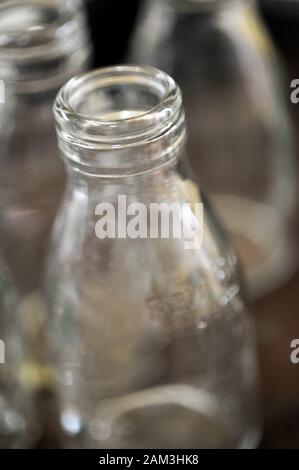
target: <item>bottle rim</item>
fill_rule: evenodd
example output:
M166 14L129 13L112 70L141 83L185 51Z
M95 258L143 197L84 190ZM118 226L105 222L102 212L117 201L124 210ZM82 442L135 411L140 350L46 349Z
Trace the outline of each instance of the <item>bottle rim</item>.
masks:
M121 177L139 174L174 163L182 152L186 133L181 91L174 81L168 74L152 67L132 65L120 65L103 68L79 75L70 80L59 92L54 105L54 113L59 146L63 158L78 171L87 175L113 177Z
M81 142L80 146L88 148L106 148L110 146L119 147L137 145L156 138L160 137L176 125L182 115L182 97L180 89L172 78L166 73L153 67L134 65L118 65L102 68L81 74L71 79L59 92L54 105L54 113L59 132L61 138L70 141ZM90 94L98 92L102 89L111 89L115 86L144 87L152 93L156 94L157 102L154 106L131 115L114 119L104 118L100 115L81 112L78 102L84 102L90 98Z

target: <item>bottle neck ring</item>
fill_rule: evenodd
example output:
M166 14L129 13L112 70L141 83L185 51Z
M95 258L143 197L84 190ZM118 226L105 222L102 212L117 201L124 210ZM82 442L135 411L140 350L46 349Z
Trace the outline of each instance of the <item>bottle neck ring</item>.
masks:
M184 144L185 136L185 123L181 92L172 78L165 73L153 68L130 65L110 67L79 75L68 82L59 93L54 106L60 148L64 157L72 164L77 165L80 171L95 174L125 176L151 170L178 158Z

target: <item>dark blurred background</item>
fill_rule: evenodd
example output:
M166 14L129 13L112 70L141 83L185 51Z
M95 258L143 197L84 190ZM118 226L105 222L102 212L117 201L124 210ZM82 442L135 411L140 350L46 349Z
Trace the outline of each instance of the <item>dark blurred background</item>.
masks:
M134 25L141 0L131 0L128 2L114 2L110 0L87 0L88 14L91 30L92 41L95 46L94 55L94 65L98 66L115 64L123 62L130 38L130 34Z
M95 46L94 65L100 66L103 65L115 64L123 61L129 41L131 31L133 27L142 0L131 0L128 2L114 2L110 0L85 0L87 5L92 37ZM286 60L294 55L298 55L299 41L299 2L296 0L259 0L258 3L261 14L270 32L278 50Z

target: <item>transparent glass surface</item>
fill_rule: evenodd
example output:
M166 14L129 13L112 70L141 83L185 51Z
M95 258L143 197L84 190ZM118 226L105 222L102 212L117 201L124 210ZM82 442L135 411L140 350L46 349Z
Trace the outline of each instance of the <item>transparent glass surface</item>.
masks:
M5 132L1 130L0 173L0 208L2 220L1 233L4 253L22 292L29 292L39 286L46 245L55 215L61 200L65 178L63 166L58 158L52 110L53 101L61 85L75 73L84 69L90 54L84 20L79 1L15 1L1 1L0 8L0 76L5 86L5 103L0 105L0 123L5 123Z
M0 448L6 448L25 447L29 445L33 436L37 429L33 430L33 424L32 413L29 421L31 409L30 396L22 381L21 374L23 357L23 347L20 322L17 316L17 293L10 274L3 262L2 256L0 256Z
M46 363L47 349L43 331L44 323L42 298L40 290L45 256L52 227L62 196L65 184L65 171L58 155L52 108L55 97L60 87L73 75L85 69L90 56L89 42L81 2L76 0L61 1L49 0L13 0L0 2L0 79L4 86L4 100L0 104L0 239L3 256L13 276L18 292L16 309L22 328L18 333L24 345L19 372L11 365L14 374L19 374L21 382L31 395L51 383ZM10 413L3 403L3 413ZM34 437L26 431L27 439ZM3 391L1 381L0 396Z
M62 206L55 224L47 268L46 299L49 323L48 330L53 350L53 370L57 381L60 399L60 422L65 433L80 447L113 448L232 448L254 447L259 440L260 424L258 409L255 347L252 321L246 310L240 289L236 257L213 215L206 200L190 177L185 156L185 123L180 91L169 76L155 69L125 66L104 69L74 78L59 93L55 106L55 112L60 149L67 168L68 182ZM148 209L151 203L179 203L181 220L196 227L193 239L204 239L198 248L186 249L184 238L114 237L99 238L96 234L98 203L107 202L115 211L115 216L109 212L107 222L115 221L120 231L126 228L118 198L121 194L130 203L137 203ZM202 220L193 209L195 203L203 203L204 216ZM147 221L148 213L143 215L140 224ZM190 203L189 209L184 209L183 203Z
M256 12L255 3L250 0L152 0L144 2L132 41L130 62L153 65L171 74L183 90L189 133L188 152L193 170L208 192L219 216L231 233L244 268L249 294L253 297L260 296L272 290L289 278L297 266L297 248L292 235L297 193L296 182L296 171L290 125L281 86L281 70L269 38Z

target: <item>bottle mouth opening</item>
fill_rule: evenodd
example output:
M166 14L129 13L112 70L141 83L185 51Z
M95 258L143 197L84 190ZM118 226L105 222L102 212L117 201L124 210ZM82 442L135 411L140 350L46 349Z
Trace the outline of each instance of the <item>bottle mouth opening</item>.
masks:
M104 68L80 75L72 79L63 87L59 93L54 106L54 112L60 133L62 139L78 142L82 147L93 148L110 145L121 146L139 144L158 137L164 134L176 124L182 114L182 100L180 90L172 78L165 73L155 68L130 65Z

